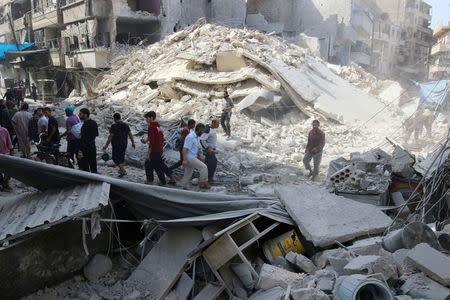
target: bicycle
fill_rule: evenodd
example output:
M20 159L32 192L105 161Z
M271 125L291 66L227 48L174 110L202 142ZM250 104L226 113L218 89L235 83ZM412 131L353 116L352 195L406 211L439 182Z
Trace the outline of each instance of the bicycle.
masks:
M36 144L38 151L33 153L31 159L48 163L48 164L52 164L70 168L74 169L74 163L72 159L70 154L66 152L60 152L59 149L62 144L46 144L42 139L40 144Z

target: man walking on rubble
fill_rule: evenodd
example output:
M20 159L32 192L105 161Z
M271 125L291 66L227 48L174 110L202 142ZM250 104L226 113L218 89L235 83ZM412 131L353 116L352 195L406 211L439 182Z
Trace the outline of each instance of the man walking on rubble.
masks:
M306 145L305 155L303 159L304 166L309 172L308 177L312 177L313 182L319 174L319 169L322 156L322 152L325 144L325 135L323 131L319 129L320 123L317 119L312 122L313 129L309 132L307 146ZM313 159L314 168L312 171L310 163Z
M206 182L208 178L208 169L203 160L199 147L199 138L205 131L205 124L200 123L195 126L195 131L190 133L186 138L183 148L183 157L184 175L182 181L184 190L188 188L188 184L191 179L194 169L198 170L200 174L199 181L199 187L202 189L210 189Z
M57 144L59 141L59 128L58 123L55 117L52 116L52 112L50 108L46 107L45 109L44 107L44 113L47 118L48 118L47 127L47 135L46 140L45 142L50 145Z
M0 127L0 154L9 155L13 156L14 155L13 150L13 146L11 140L10 135L8 131L5 127ZM10 179L8 175L1 173L0 174L0 182L2 186L2 191L6 190L10 190L9 183L9 179Z
M180 154L180 160L169 168L171 170L173 170L181 166L182 166L183 159L183 155L182 153L184 142L186 137L190 132L191 130L195 128L195 124L196 124L195 120L191 119L189 119L186 127L183 128L181 134L179 142L177 146Z
M83 121L83 125L81 128L81 136L79 148L78 163L81 170L93 173L97 173L97 155L95 141L96 137L99 135L98 130L98 126L96 122L90 118L90 111L86 108L82 108L79 113L79 118Z
M225 91L223 95L222 105L221 124L225 132L225 134L229 137L231 137L231 132L230 121L232 113L232 109L234 108L234 104L232 99L229 95L227 91Z
M213 182L214 175L217 167L216 149L217 139L217 135L216 130L219 126L219 120L216 118L211 121L211 125L206 126L205 133L202 134L200 138L200 143L203 149L203 153L205 157L205 163L208 169L208 181L209 183Z
M67 153L69 153L72 160L74 160L75 154L79 152L78 151L80 146L80 141L71 131L72 127L81 122L80 118L75 114L74 113L74 108L71 106L67 106L65 109L65 113L67 117L66 122L66 130L60 137L60 139L66 136L67 136Z
M112 144L112 158L114 162L119 168L119 177L126 175L126 171L124 167L125 157L128 142L128 138L130 138L133 147L135 150L136 146L134 140L134 138L128 125L123 122L119 113L115 113L113 116L114 122L110 129L110 133L106 143L103 148L103 151L107 149L110 143Z
M23 103L19 112L15 113L11 120L18 139L20 149L23 158L28 158L30 154L30 142L28 130L29 130L29 123L32 118L32 114L27 111L29 107L27 103Z
M148 143L148 150L145 163L145 170L147 179L146 184L152 185L154 180L154 176L153 171L156 171L157 175L162 186L166 185L166 181L165 174L170 177L169 184L175 185L176 181L175 177L170 169L168 168L163 160L163 144L164 138L162 130L159 123L155 121L156 119L156 114L153 110L144 115L145 119L149 126L148 129L148 137L140 140L144 143Z

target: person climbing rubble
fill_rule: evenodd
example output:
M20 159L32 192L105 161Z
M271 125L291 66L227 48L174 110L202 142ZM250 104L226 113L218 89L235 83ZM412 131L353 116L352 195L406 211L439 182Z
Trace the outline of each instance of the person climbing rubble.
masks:
M192 176L194 169L198 170L200 174L199 183L199 187L202 189L208 189L209 187L206 182L208 178L208 169L204 162L204 160L202 157L199 146L199 138L205 131L205 124L200 123L195 126L195 131L190 133L186 138L183 148L183 157L184 175L182 180L183 188L188 190L188 184Z
M118 112L113 115L114 122L109 131L110 133L106 142L103 148L103 151L107 149L110 143L112 144L112 158L114 162L119 168L119 177L123 177L127 174L124 167L125 159L125 155L128 143L128 138L130 138L133 148L136 149L136 147L132 133L129 126L121 120L121 116Z
M215 117L211 122L211 124L206 126L205 133L202 134L200 138L200 143L203 149L203 153L205 158L205 163L208 169L208 183L212 183L217 166L216 149L217 139L217 135L216 130L219 126L219 120Z
M222 105L221 124L225 132L225 134L229 137L231 137L231 132L230 121L232 113L232 109L234 108L234 104L232 99L229 95L227 91L225 91L223 95Z
M180 139L177 146L178 150L180 154L180 160L170 167L168 168L171 170L173 170L181 166L182 166L183 159L183 155L182 153L184 142L186 137L190 132L190 131L194 129L196 124L196 121L192 119L189 119L186 127L183 128L181 134Z
M423 128L425 128L427 136L431 138L432 136L432 126L437 116L433 115L429 109L422 110L424 111L417 110L413 116L404 122L404 140L407 144L414 133L414 141L417 142L422 134Z
M148 129L148 138L142 138L140 142L148 143L148 149L145 162L146 184L151 185L153 184L154 178L153 171L156 171L157 175L162 186L166 185L165 175L170 176L169 184L176 185L176 181L175 177L170 169L168 168L163 160L163 144L164 138L162 130L159 123L156 120L156 112L150 111L144 115L146 121L149 126Z
M323 149L325 144L325 133L319 129L320 123L318 120L313 120L312 125L313 129L309 132L308 137L308 141L306 146L305 155L303 159L304 166L309 172L308 176L315 180L319 173L319 169L321 161ZM314 167L312 171L310 164L311 160L313 160Z
M99 135L98 130L98 126L96 122L90 118L90 111L86 108L82 108L79 113L79 118L83 121L83 125L81 129L80 150L78 155L79 161L79 166L81 170L93 173L97 173L97 155L95 141L96 137Z

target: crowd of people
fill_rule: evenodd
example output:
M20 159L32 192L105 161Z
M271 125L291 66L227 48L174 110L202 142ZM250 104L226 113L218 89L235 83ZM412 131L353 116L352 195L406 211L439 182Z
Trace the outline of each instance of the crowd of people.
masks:
M74 108L68 105L65 109L65 131L60 135L58 120L53 116L50 107L38 108L31 114L27 103L22 103L19 111L15 111L15 104L10 101L0 103L0 154L13 155L16 144L23 158L30 158L31 140L39 145L55 146L59 149L61 139L65 138L67 142L67 157L77 163L80 170L97 173L97 156L96 139L99 135L98 126L96 122L90 118L90 111L86 108L81 108L77 116L74 112ZM160 185L176 185L177 181L173 171L183 165L184 173L180 186L188 190L195 169L199 174L198 184L200 189L209 189L214 180L218 162L216 155L217 139L216 129L221 125L228 140L231 136L231 130L230 121L234 104L228 93L224 91L222 110L220 118L212 117L209 124L198 123L192 119L188 120L187 126L183 128L177 146L180 156L180 160L168 168L163 158L164 142L164 135L160 125L156 120L158 115L153 111L145 113L144 118L148 126L148 135L142 138L141 142L148 145L145 161L146 184L152 185L154 181L154 171L158 177ZM129 125L123 122L119 113L113 113L113 123L109 130L109 135L103 148L105 152L112 144L112 160L118 167L119 178L127 174L125 167L125 156L129 138L132 148L137 148ZM314 120L312 129L309 134L303 164L313 179L317 178L325 140L325 133L319 129L320 121ZM8 177L3 175L0 178L3 188L8 189ZM312 159L314 163L313 169L310 165Z

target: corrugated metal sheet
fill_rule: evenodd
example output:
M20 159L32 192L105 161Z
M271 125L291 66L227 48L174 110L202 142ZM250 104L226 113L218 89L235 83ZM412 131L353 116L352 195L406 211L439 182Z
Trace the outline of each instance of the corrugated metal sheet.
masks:
M110 184L106 183L96 182L60 190L50 190L43 192L27 193L11 197L0 197L0 241L13 238L16 235L22 234L27 231L44 225L48 226L52 224L67 218L80 216L96 210L101 206L106 206L108 203L110 188Z

